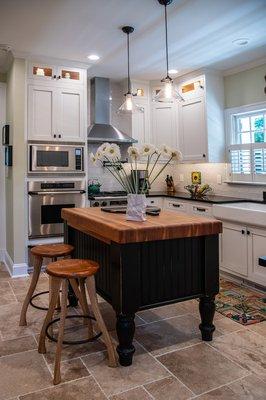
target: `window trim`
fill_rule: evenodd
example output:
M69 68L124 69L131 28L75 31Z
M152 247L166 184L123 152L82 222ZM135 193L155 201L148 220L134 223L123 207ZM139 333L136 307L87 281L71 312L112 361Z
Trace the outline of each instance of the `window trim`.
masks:
M225 121L226 143L226 162L229 164L227 180L228 183L248 184L265 185L266 183L266 176L262 176L262 180L254 179L255 174L252 172L246 177L242 175L239 175L238 180L234 178L231 171L231 163L229 151L234 145L231 142L232 133L231 135L231 128L233 123L233 117L237 114L250 113L266 109L266 102L258 102L258 103L225 109L224 116L225 114ZM253 148L252 143L250 146L252 150ZM266 145L264 144L263 148ZM251 179L250 177L251 174Z

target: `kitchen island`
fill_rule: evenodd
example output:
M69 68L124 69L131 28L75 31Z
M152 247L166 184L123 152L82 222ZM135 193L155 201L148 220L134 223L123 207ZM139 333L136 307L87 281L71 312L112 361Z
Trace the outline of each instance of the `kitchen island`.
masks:
M62 210L62 217L65 222L65 242L73 245L75 249L73 257L78 258L87 258L99 262L100 269L96 277L97 292L114 307L117 317L116 329L119 343L117 349L121 366L131 365L134 352L133 340L135 328L134 319L137 311L191 299L199 298L199 310L201 317L201 322L199 326L202 336L202 340L211 341L214 329L213 320L215 309L214 299L219 290L219 252L218 235L222 230L222 223L216 220L176 213L169 211L162 211L159 216L147 216L147 221L143 222L126 221L124 214L115 214L103 212L98 208L70 208Z

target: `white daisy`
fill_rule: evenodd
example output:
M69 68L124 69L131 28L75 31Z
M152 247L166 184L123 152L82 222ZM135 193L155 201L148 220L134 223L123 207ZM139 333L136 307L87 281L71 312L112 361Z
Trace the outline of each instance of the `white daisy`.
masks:
M121 155L119 146L113 143L108 147L106 148L105 152L105 156L110 160L119 160L121 159Z
M173 149L171 151L171 156L172 160L178 162L182 160L182 154L179 150Z
M164 156L171 157L171 155L172 151L170 147L165 144L163 144L161 148L161 154Z
M154 145L148 144L143 144L142 148L141 146L141 152L140 150L141 155L145 156L149 156L153 154L155 151L156 150Z
M139 152L138 148L134 146L129 146L131 147L128 147L127 151L130 158L136 160L139 158Z
M91 152L90 155L90 159L93 164L96 164L97 160L96 156Z
M110 146L110 143L106 142L107 143L103 143L100 147L99 145L98 151L99 149L104 155L106 151Z
M104 156L104 155L100 149L98 147L98 149L95 154L96 160L102 160Z

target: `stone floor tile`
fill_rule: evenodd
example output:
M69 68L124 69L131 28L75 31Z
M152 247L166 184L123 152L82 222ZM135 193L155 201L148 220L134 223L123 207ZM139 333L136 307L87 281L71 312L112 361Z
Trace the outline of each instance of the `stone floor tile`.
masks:
M145 389L153 396L154 400L184 400L188 399L193 396L193 392L187 388L180 382L175 378L171 376L171 377L156 381L149 384L145 385Z
M266 321L261 322L256 324L250 325L248 326L248 330L250 330L259 334L265 337L266 339Z
M63 382L74 380L85 377L90 375L90 374L85 366L81 360L82 359L76 358L78 359L69 360L61 362L61 369L60 367L62 383ZM54 368L54 364L50 364L49 367L53 374Z
M37 351L33 350L0 358L0 374L1 378L0 391L0 400L5 400L16 396L21 395L47 387L52 385L52 377L42 356Z
M144 321L149 323L152 322L158 321L166 318L175 317L181 315L187 314L188 313L187 308L182 305L185 303L174 303L176 304L172 304L160 307L154 309L150 309L138 312L137 315L143 319Z
M200 343L200 344L184 349L163 355L157 358L164 365L182 382L192 391L197 394L201 394L204 392L225 384L231 381L247 375L247 371L226 358L223 355L204 343Z
M0 341L0 357L2 357L8 355L19 353L30 350L36 349L37 347L36 341L33 336L27 336L25 337L9 340Z
M0 297L1 301L0 304L1 306L12 303L17 302L17 300L8 281L2 280L0 276Z
M256 333L247 330L242 331L218 337L210 343L212 346L248 370L264 376L266 376L266 343L264 338Z
M201 334L199 328L199 321L196 317L189 314L178 317L167 319L141 326L136 328L135 338L150 352L154 355L158 355L163 353L197 343L201 341Z
M245 328L245 327L238 323L234 321L229 318L222 316L214 319L214 324L217 330L223 334L246 329Z
M19 397L19 400L76 400L106 400L107 398L103 393L93 378L89 376L85 378L51 387L47 389L22 396Z
M248 376L228 385L222 387L214 390L206 394L202 395L197 398L199 400L216 400L214 399L221 400L265 400L266 396L266 383L261 380L252 374L253 375Z
M142 387L139 387L134 389L115 395L108 398L111 400L152 400L152 398Z
M169 372L156 360L150 355L142 349L139 345L135 343L136 351L133 363L130 367L123 367L119 365L117 368L112 368L108 367L106 352L96 353L82 358L82 359L89 370L103 389L107 396L115 395L119 393L150 382L156 379L160 379L169 376Z

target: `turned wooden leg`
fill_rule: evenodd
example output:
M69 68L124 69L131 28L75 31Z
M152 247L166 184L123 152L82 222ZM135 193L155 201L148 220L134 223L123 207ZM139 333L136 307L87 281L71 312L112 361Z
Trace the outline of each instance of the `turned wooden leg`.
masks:
M46 331L47 325L51 322L56 306L59 294L61 283L61 278L49 277L50 281L51 281L50 288L52 293L48 311L47 312L42 328L40 335L39 341L38 352L43 354L46 352L45 343Z
M213 323L213 320L215 312L215 296L206 296L200 299L199 305L199 309L201 317L201 323L199 326L202 336L202 340L207 341L211 341L215 327Z
M19 325L22 326L26 326L27 324L26 317L27 311L31 298L33 295L36 288L41 270L43 258L42 257L34 256L34 268L32 277L29 289L28 290L27 294L23 303L23 304L20 316L20 320Z
M53 381L54 385L59 384L61 381L60 367L62 347L64 334L65 323L67 312L68 281L64 278L62 285L61 309L58 337L57 342L57 346L55 359L54 372L54 379Z
M133 357L135 350L135 348L133 344L133 340L135 331L135 324L134 322L135 314L117 314L117 319L116 328L119 344L117 347L117 351L119 358L120 365L125 366L130 366L132 363Z
M113 344L103 319L98 305L96 290L95 285L95 281L94 276L91 276L86 279L86 283L87 289L91 304L91 307L97 323L102 333L105 344L107 348L109 362L109 366L112 367L116 367L117 365L116 357Z
M80 288L78 285L76 279L70 279L69 281L73 289L75 294L79 301L84 315L89 315L89 310L87 301L86 296L84 284L84 280L80 280ZM89 319L84 319L85 322L88 326L88 333L90 339L93 335L93 332L91 320ZM83 284L83 288L82 290L82 286Z

